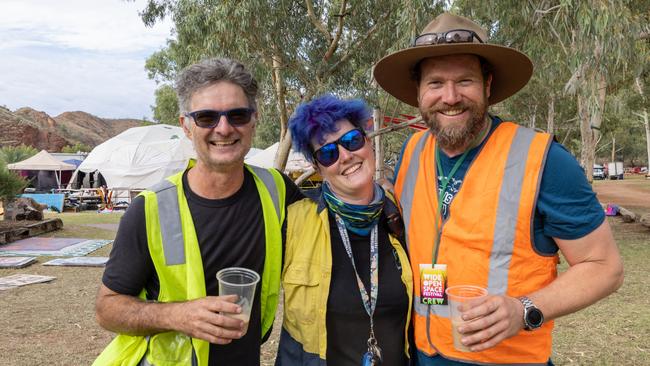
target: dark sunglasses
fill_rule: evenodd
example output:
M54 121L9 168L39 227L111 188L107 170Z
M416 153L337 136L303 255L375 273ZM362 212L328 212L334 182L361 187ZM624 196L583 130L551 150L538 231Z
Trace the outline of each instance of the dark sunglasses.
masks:
M249 123L255 110L251 108L234 108L226 111L210 110L201 110L188 113L185 115L193 118L197 126L204 128L215 128L219 123L221 116L225 116L228 123L232 126L241 126Z
M361 149L365 144L365 133L360 129L353 129L344 134L335 141L325 144L313 153L313 156L322 166L327 167L335 163L339 158L339 150L337 145L339 145L351 152Z
M425 33L416 37L413 43L413 46L431 45L449 43L471 43L475 37L480 43L484 43L482 39L474 31L461 29L456 29L440 33Z

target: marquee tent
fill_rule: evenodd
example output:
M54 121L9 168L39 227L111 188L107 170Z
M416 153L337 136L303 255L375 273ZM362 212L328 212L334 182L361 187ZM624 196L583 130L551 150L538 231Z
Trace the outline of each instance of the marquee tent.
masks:
M51 155L45 150L41 150L39 153L25 160L7 165L7 168L11 170L34 171L49 171L54 172L54 177L55 177L57 186L61 186L61 171L72 171L76 169L75 165L59 161Z
M196 156L191 142L184 134L180 127L161 124L154 125L131 128L95 147L79 167L80 171L87 173L99 171L104 178L109 189L117 188L126 189L145 189L160 181L166 177L184 169L189 159Z

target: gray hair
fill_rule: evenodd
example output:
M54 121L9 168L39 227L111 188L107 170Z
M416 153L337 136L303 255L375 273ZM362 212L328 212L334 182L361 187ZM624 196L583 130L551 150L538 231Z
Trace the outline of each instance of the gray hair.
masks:
M182 115L189 112L191 98L194 93L200 89L223 81L232 83L241 87L246 95L250 107L256 109L256 100L258 89L257 82L251 73L240 62L226 58L212 58L200 61L183 69L176 81L176 92L178 96L179 108Z

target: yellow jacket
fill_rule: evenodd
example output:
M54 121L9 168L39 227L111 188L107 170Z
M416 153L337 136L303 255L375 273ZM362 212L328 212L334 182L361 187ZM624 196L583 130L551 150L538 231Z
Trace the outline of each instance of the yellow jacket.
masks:
M287 228L282 283L284 291L284 313L283 326L276 365L325 365L327 346L326 314L332 269L331 242L330 229L327 209L308 197L289 206L287 212ZM393 235L389 235L390 243L396 251L402 266L401 278L408 293L409 303L405 332L405 353L409 355L408 342L408 329L410 322L413 287L412 274L408 259L408 255L398 240Z

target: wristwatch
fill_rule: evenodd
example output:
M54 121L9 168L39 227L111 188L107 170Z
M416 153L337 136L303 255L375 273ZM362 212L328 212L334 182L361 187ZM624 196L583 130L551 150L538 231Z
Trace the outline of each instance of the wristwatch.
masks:
M536 307L532 301L526 296L522 296L517 299L524 305L524 312L523 316L524 324L524 330L531 331L540 327L541 327L544 322L544 318L543 314L540 309Z

